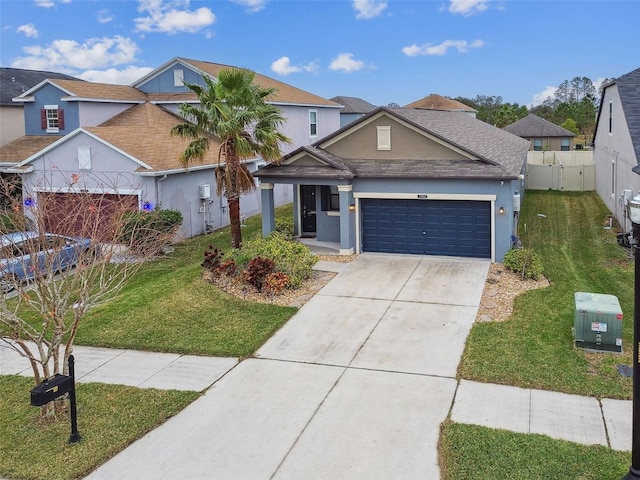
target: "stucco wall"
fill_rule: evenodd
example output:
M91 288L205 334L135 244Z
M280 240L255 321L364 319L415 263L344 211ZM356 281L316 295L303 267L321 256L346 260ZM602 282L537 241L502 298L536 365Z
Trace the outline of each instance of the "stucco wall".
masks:
M0 108L0 147L24 135L25 134L24 111L22 105L10 106L2 105Z
M26 135L47 135L47 132L41 128L40 111L47 105L58 105L58 108L64 110L64 128L52 135L65 135L71 132L80 126L79 119L79 102L71 102L61 101L61 96L66 95L60 90L52 85L48 84L34 92L34 102L24 102L25 128Z

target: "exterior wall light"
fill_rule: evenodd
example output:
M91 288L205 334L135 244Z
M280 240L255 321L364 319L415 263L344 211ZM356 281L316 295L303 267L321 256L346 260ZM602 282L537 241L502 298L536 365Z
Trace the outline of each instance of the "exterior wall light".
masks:
M349 211L355 211L356 208L355 204L351 204L350 206L349 204Z
M502 215L505 213L505 209L502 205L501 208L500 206L498 212L501 216Z

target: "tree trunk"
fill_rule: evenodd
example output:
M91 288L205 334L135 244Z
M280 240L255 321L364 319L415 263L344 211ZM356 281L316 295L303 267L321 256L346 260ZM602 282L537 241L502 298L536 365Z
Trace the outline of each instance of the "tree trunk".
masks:
M229 214L232 243L233 248L240 249L242 245L242 237L240 219L240 203L238 195L228 199Z

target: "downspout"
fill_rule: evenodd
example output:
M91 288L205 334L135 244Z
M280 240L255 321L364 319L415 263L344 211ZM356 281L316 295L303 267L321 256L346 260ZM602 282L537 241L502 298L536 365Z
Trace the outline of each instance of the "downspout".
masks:
M161 187L160 183L163 181L167 179L168 175L164 174L161 178L156 178L156 206L159 207L161 203Z

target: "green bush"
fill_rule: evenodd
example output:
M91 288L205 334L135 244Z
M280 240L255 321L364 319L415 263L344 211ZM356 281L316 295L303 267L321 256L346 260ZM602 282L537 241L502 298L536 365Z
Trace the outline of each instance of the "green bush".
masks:
M288 216L283 218L276 218L276 231L281 233L288 239L292 239L294 235L294 222L293 218Z
M505 255L503 263L506 268L522 276L522 280L527 278L535 280L539 279L543 272L543 266L537 254L530 248L518 248L516 249L510 249Z
M234 250L228 253L229 257L233 259L240 270L244 270L251 260L257 257L269 258L275 262L275 271L285 273L289 280L288 287L295 290L300 287L304 281L311 277L313 265L317 262L317 257L310 252L307 246L301 243L289 240L284 234L276 231L264 238L260 238L244 242L241 250Z
M126 213L124 217L124 223L120 237L120 242L125 244L138 253L155 255L171 242L173 236L182 223L183 217L180 211L176 210L168 210L157 209L151 212L141 212L139 211Z

